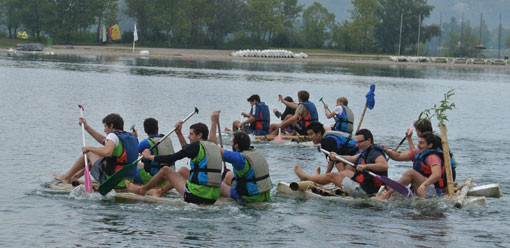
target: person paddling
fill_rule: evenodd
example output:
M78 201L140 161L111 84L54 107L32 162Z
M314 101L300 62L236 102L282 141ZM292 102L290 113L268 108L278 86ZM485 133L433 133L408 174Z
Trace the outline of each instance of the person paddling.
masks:
M269 165L261 152L255 148L251 146L250 139L247 133L241 131L234 134L232 141L232 152L220 147L221 154L224 161L232 164L234 170L227 172L221 186L221 196L228 197L241 202L263 202L270 201L270 191L272 187L269 172ZM219 111L214 111L211 117L213 122L219 123ZM211 141L217 144L215 128L211 126Z
M431 132L424 132L418 140L418 148L414 149L409 152L400 153L386 149L386 147L383 148L390 158L396 161L413 161L413 168L406 171L398 182L404 185L411 185L416 194L421 197L439 196L444 192L446 185L446 175L445 171L442 151L439 147L440 143L436 136ZM380 200L389 198L393 194L393 189L389 189L387 192L374 198Z
M357 132L355 137L356 141L356 146L361 150L359 154L352 156L339 156L345 159L356 164L356 168L349 167L337 173L318 174L316 170L314 175L309 175L303 172L300 166L296 165L294 169L297 176L302 180L309 180L324 185L329 183L333 183L351 196L359 197L374 194L377 192L382 184L381 180L370 175L367 171L383 176L387 176L388 165L385 157L385 153L382 147L374 144L372 133L366 129L362 129ZM337 153L331 152L329 158L334 161L337 161L336 157Z
M442 142L441 135L438 133L433 131L432 124L430 120L426 119L422 119L420 118L413 123L413 125L416 131L416 133L418 137L422 137L422 134L426 132L430 132L434 134L438 140L439 144L440 147ZM457 163L453 154L450 149L450 158L452 170L452 177L455 182L456 176L456 167ZM406 137L408 141L410 151L414 150L415 148L412 138L412 131L410 132L406 132Z
M278 124L271 125L270 130L270 134L277 135L280 129L284 129L289 126L295 126L297 132L301 135L307 135L306 129L311 123L319 121L317 110L314 104L309 101L309 93L304 90L298 92L298 98L299 104L292 103L287 101L279 94L279 100L287 106L296 109L295 114Z
M251 104L251 109L249 114L243 112L241 115L249 119L242 122L238 121L234 121L232 125L233 131L243 131L257 135L267 135L269 130L270 122L270 114L268 106L260 100L260 96L255 94L251 96L246 100Z
M212 140L208 127L202 123L196 123L190 126L188 138L191 144L187 143L181 131L183 122L181 121L175 125L175 130L182 148L180 151L170 155L152 155L148 149L144 150L142 154L145 159L161 163L172 163L186 157L190 159L190 170L182 166L177 173L173 168L166 166L161 168L157 174L146 184L142 186L136 185L126 181L127 190L140 195L144 195L150 190L160 186L165 180L169 182L163 187L151 192L151 195L160 195L174 187L184 198L185 202L197 204L214 204L220 195L221 175L222 164L221 163L221 155L219 147L212 142L207 141L207 137ZM210 126L215 127L218 122L212 122Z
M87 157L92 167L91 173L96 180L101 183L114 173L120 170L123 166L136 160L138 154L137 150L138 142L137 138L131 134L123 131L124 121L120 115L113 113L103 118L102 122L104 126L104 131L107 136L102 135L89 126L84 118L79 118L79 124L84 124L84 128L96 141L105 146L97 147L86 146L82 147L82 152L87 154ZM76 161L70 170L63 174L54 174L55 179L63 183L69 183L83 176L85 163L82 155ZM136 169L128 174L127 179L131 181L135 180ZM124 186L124 181L119 184L119 188Z
M337 104L331 113L327 104L324 103L325 116L329 119L334 117L335 123L331 126L331 130L344 132L352 135L353 130L354 114L348 106L348 101L346 97L341 97L337 99Z
M329 152L333 152L339 155L347 155L352 156L358 153L360 151L356 146L356 141L349 136L342 136L340 132L328 131L325 130L323 124L319 122L315 122L310 124L307 128L307 133L311 140L315 144L320 144L321 148ZM327 166L326 173L330 173L335 165L339 172L345 169L344 164L341 162L336 163L332 160L329 160ZM319 175L320 173L320 167L319 169Z

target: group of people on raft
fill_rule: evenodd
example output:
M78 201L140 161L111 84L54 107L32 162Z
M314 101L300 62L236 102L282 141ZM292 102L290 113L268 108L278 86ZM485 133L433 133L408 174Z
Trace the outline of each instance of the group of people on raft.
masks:
M411 186L419 197L441 195L446 185L446 177L442 152L440 148L441 138L432 131L432 125L428 119L417 120L414 124L418 138L418 148L414 148L411 128L406 134L410 151L403 153L389 150L383 145L375 145L372 133L366 129L362 129L352 135L354 116L348 105L348 100L344 97L338 98L336 107L332 112L324 102L325 117L335 119L335 123L326 129L319 121L318 112L315 106L309 99L309 93L305 90L297 92L298 104L294 103L292 98L279 95L279 99L286 107L283 114L274 108L273 113L281 119L281 123L270 124L269 107L255 94L247 99L252 108L249 114L242 112L246 120L233 122L234 136L232 140L232 152L217 145L216 128L219 122L220 111L213 111L210 128L201 122L190 125L187 143L182 131L182 120L175 124L175 131L182 149L175 153L170 138L165 139L154 149L149 149L164 137L158 130L158 121L152 117L144 120L144 130L149 137L138 142L136 130L125 132L122 116L113 113L108 115L102 120L105 136L94 130L82 117L79 122L92 137L103 146L99 147L83 146L82 150L92 167L90 173L100 184L126 165L136 160L140 153L144 159L128 174L123 182L119 183L118 187L126 187L128 191L141 195L149 194L155 196L160 196L174 187L184 198L185 202L198 204L214 204L220 196L227 197L243 202L262 202L270 200L271 183L268 163L262 153L251 145L249 133L259 135L277 134L283 130L288 134L308 135L314 144L318 144L329 153L326 173L321 174L320 167L315 169L314 174L306 174L298 164L294 168L296 175L302 180L310 180L320 184L333 183L350 196L370 196L377 192L383 184L379 179L370 175L369 171L382 176L387 176L388 167L387 156L397 161L413 161L413 168L408 170L398 182ZM84 156L83 154L65 174L54 174L54 178L63 183L70 183L79 179L84 173ZM186 157L190 159L189 169L185 167L175 170L175 162ZM390 189L376 199L387 199L394 191ZM347 165L337 159L338 155L356 165L352 166ZM223 162L232 163L233 171L227 169Z

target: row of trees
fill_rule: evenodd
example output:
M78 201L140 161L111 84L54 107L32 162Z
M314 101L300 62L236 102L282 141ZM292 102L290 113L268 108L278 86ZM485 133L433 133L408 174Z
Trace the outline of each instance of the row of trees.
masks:
M117 20L118 4L117 0L88 0L84 1L78 0L0 0L0 24L4 24L7 29L9 38L15 37L17 31L22 29L30 33L35 40L41 40L42 36L50 36L67 43L87 39L92 32L94 38L99 31L99 26L104 23L115 23ZM90 31L97 25L97 30L95 33Z
M441 33L438 25L419 25L419 20L428 19L433 8L426 0L351 0L354 7L351 11L351 20L337 22L334 15L317 2L306 8L298 4L298 0L0 0L0 23L7 27L9 37L14 37L17 30L26 30L34 40L40 40L45 36L51 36L58 42L89 42L98 41L101 25L110 26L119 22L119 16L125 15L135 20L137 24L139 40L145 46L228 48L232 49L247 48L278 47L329 48L365 53L378 53L397 54L400 46L400 53L415 53L418 34L420 29L420 42L425 43L442 34L442 43L452 49L452 55L461 55L470 51L463 51L453 44L461 40L465 47L471 46L472 30L468 24L460 37L454 27L457 23L444 24ZM124 32L124 42L132 42L132 30ZM401 40L399 35L401 19L403 24Z

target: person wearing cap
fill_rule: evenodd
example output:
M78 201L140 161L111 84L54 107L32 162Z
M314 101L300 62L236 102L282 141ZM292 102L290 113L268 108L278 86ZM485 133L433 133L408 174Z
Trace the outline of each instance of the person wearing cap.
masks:
M242 116L248 118L244 121L234 121L232 127L234 131L239 131L242 129L243 131L257 135L267 135L269 130L270 122L270 114L268 106L260 100L260 96L255 94L251 96L246 100L251 104L251 110L249 114L245 113L246 112L241 113Z

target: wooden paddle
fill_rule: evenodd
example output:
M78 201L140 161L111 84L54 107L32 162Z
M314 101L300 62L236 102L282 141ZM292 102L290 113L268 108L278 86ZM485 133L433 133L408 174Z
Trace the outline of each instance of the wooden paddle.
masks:
M412 197L413 195L412 191L405 186L395 181L384 176L378 175L370 171L366 170L365 170L368 174L379 179L385 183L385 184L404 196L408 198ZM337 155L335 158L355 168L357 168L355 164ZM322 152L328 155L330 154L330 152L326 150L323 149L319 146L318 148L320 152Z
M84 154L85 170L84 174L85 180L84 187L85 185L85 192L87 193L91 193L93 192L88 164L87 154L85 152ZM83 146L86 146L85 137L85 131L84 124L83 121L81 125L82 133ZM82 105L78 105L78 106L80 109L80 117L83 118L83 113L84 109Z
M222 136L221 131L219 119L218 120L217 125L219 140L221 149L222 148L223 148ZM223 159L223 172L221 178L223 182L223 180L227 172L230 171L226 166L226 163Z
M103 195L105 195L121 182L137 164L144 156L139 156L139 158L129 164L123 166L123 168L115 173L101 184L100 185L98 191ZM174 128L149 149L152 150L158 146L162 142L172 134L176 129ZM199 110L195 106L195 110L186 117L182 122L185 122L195 114L198 114Z
M375 105L375 93L374 95L375 88L375 84L372 84L369 91L366 95L366 103L361 117L355 133L357 133L360 129L361 125L365 115L367 108L372 109Z

